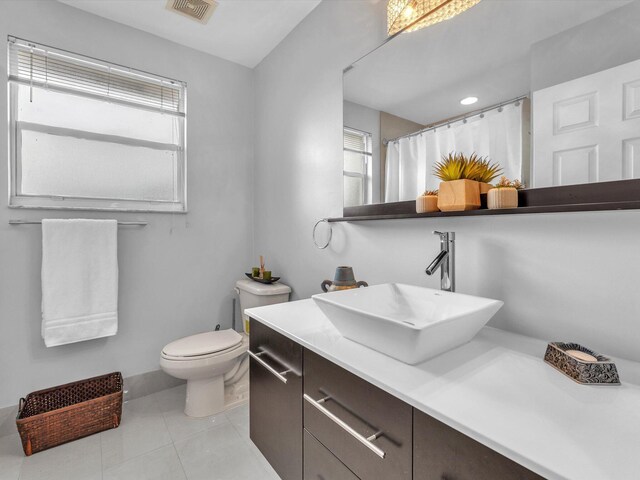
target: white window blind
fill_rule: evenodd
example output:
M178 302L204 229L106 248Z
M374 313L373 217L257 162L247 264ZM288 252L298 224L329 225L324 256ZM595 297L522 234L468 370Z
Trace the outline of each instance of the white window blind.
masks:
M9 80L30 86L43 87L54 90L103 98L116 102L120 102L142 106L184 116L184 84L178 81L153 75L75 54L15 38L9 37Z
M367 151L367 141L370 134L351 129L345 128L344 131L344 149L354 151L354 153L361 153L365 154L370 152Z
M149 74L10 37L8 42L9 64L9 135L11 176L9 206L25 208L62 208L136 211L186 212L186 83Z

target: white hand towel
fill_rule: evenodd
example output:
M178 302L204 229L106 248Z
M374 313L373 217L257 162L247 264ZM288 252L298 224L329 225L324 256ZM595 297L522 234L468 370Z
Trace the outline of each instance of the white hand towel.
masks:
M42 262L42 335L47 347L55 346L115 335L117 330L118 267L117 262L117 220L59 219L44 219L42 223L43 255Z

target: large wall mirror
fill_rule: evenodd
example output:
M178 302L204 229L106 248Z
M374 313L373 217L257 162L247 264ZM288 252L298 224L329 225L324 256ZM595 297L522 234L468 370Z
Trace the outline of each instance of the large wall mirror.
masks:
M399 34L353 64L344 74L344 208L413 200L424 191L438 188L439 180L433 175L433 165L450 152L475 153L500 164L506 177L523 181L529 189L640 179L640 0L485 0L451 19L418 30Z

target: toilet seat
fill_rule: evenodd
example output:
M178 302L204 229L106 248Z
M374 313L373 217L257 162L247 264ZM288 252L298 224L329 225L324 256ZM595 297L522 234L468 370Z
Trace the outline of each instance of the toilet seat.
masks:
M208 358L222 355L242 347L243 341L243 337L233 330L222 330L202 333L183 338L170 343L164 347L161 354L163 358L170 360L192 360Z
M245 332L242 336L233 330L210 332L180 339L167 345L162 349L159 360L161 370L172 377L186 381L185 415L192 417L205 417L217 414L225 409L227 405L226 388L235 391L236 383L243 382L245 387L249 380L249 318L243 312L241 316ZM240 298L241 311L250 308L288 302L291 288L283 284L263 285L249 279L236 282L236 291ZM243 401L249 392L242 389Z

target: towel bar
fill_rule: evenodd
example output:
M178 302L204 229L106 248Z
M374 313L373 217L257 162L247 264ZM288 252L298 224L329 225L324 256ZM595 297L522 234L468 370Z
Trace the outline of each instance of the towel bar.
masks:
M119 221L117 226L147 226L149 222L139 221L125 221L121 222ZM8 224L13 225L38 224L42 223L41 221L19 220L9 220Z

